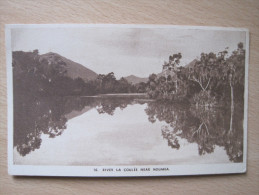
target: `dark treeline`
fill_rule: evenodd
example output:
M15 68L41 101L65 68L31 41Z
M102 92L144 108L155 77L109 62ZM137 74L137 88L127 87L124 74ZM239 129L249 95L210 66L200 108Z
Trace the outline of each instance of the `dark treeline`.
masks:
M61 60L52 61L50 62L45 58L41 58L36 49L32 52L27 52L19 51L13 52L13 64L14 94L30 94L34 96L59 96L82 95L91 95L113 93L141 93L145 92L146 85L145 83L141 83L134 85L130 83L124 78L116 79L113 72L109 73L106 75L100 74L94 79L86 81L79 77L74 79L67 75L66 63Z
M81 78L72 78L67 75L66 62L59 60L49 62L46 58L41 58L37 50L30 52L25 52L19 51L13 52L14 93L20 94L24 93L45 96L66 96L75 95L88 96L100 94L119 93L147 93L149 98L166 101L181 102L187 102L193 104L211 107L216 106L222 106L227 103L233 105L243 102L245 63L245 51L242 43L239 43L237 49L229 55L227 50L217 53L202 53L199 59L196 59L187 66L179 66L182 57L181 53L175 54L169 57L169 61L164 63L162 74L151 74L147 82L134 84L130 83L124 78L116 79L113 72L106 74L100 74L94 79L85 81Z
M180 102L188 102L193 104L211 107L216 106L222 106L227 103L233 106L235 98L235 104L239 103L243 104L244 85L245 63L245 51L242 43L239 43L237 49L229 56L227 49L217 54L213 53L202 53L199 59L195 60L185 67L179 65L182 57L181 53L175 54L169 57L169 62L165 62L163 66L163 75L159 76L155 74L150 75L147 85L147 93L152 99Z

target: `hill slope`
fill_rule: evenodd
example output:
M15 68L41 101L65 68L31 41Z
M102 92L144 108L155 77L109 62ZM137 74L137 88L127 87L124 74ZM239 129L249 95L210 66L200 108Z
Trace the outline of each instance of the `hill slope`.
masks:
M194 60L193 60L189 63L187 65L183 66L182 67L187 70L189 68L193 68L195 64L197 61L195 58ZM164 76L165 74L166 71L166 75L171 75L173 78L175 74L174 72L169 72L171 71L167 70L164 72L158 73L157 76L158 77Z
M195 64L197 61L195 58L194 60L193 60L188 64L185 66L183 67L188 68L193 68Z
M44 59L48 61L48 63L56 63L63 62L67 65L65 67L67 71L67 76L72 78L74 79L78 77L82 78L85 81L92 80L96 78L97 76L97 74L93 71L80 64L66 58L56 53L51 52L46 54L40 55L40 60L44 60Z
M142 82L147 82L148 80L148 78L141 78L134 75L131 75L124 78L130 83L135 84Z

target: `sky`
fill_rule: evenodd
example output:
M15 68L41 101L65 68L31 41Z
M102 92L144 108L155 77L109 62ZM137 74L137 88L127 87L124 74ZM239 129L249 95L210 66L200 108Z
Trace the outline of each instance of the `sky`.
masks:
M40 54L44 54L50 52L55 52L73 61L81 64L99 74L106 74L110 72L114 72L117 78L133 75L141 77L147 77L153 73L160 73L162 70L162 65L164 61L168 61L169 55L181 52L182 56L181 65L186 65L194 59L200 56L201 52L213 52L217 53L229 46L229 53L236 49L239 42L245 43L245 32L239 31L212 30L168 28L142 28L141 26L135 27L119 27L105 26L107 27L98 26L94 27L78 26L67 27L63 26L51 27L39 27L35 26L32 28L28 27L21 27L13 28L11 32L11 41L12 51L31 51L38 49Z

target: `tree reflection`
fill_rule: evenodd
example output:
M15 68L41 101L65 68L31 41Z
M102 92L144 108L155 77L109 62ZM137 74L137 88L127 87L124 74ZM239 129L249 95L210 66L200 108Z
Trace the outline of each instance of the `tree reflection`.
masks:
M110 115L113 115L116 108L118 107L122 110L127 107L127 105L131 104L133 101L133 99L129 98L125 99L127 98L101 98L98 103L96 107L96 109L100 115L101 114L106 113Z
M90 100L86 99L78 98L64 98L60 97L50 98L44 98L29 96L22 95L18 97L14 95L14 147L17 147L17 150L23 157L36 149L39 149L42 141L41 136L43 134L49 135L49 138L54 138L61 135L66 128L67 119L66 115L74 110L81 111L86 105L90 106L94 106L94 102Z
M243 111L242 106L235 105L235 112L232 114L230 109L224 109L189 106L178 104L172 104L165 102L147 102L140 98L132 97L67 97L40 98L36 96L20 95L19 97L14 95L14 146L21 155L24 156L35 150L40 148L42 142L41 135L49 135L49 138L54 138L61 135L67 127L67 121L72 118L77 116L93 108L100 114L107 114L112 116L117 108L124 109L129 105L138 104L147 104L145 111L150 122L154 123L158 120L166 123L161 128L161 136L166 140L169 147L177 150L181 148L180 140L185 139L190 143L197 143L199 155L205 155L214 152L216 146L224 147L231 162L242 162L243 158Z
M181 147L179 143L179 138L186 139L190 143L197 143L199 155L203 155L213 153L216 146L221 146L225 149L230 161L237 162L242 162L243 156L243 111L240 106L236 105L240 108L234 114L232 119L230 110L225 109L187 106L179 104L175 105L164 102L150 102L145 110L148 116L149 121L153 123L157 120L166 122L168 125L162 126L161 130L163 138L167 140L169 146L174 149L178 149ZM231 119L233 121L232 128L230 128Z
M180 146L177 136L177 132L175 133L174 131L170 131L170 128L167 126L162 126L162 128L161 129L163 138L167 140L168 142L168 146L170 146L172 148L176 148L177 150L181 147Z
M121 110L125 109L128 105L131 105L136 103L140 104L144 104L140 102L138 102L135 98L135 97L104 97L95 99L96 105L96 109L100 115L105 113L111 115L113 115L116 108L120 108Z
M67 127L66 122L72 117L75 117L93 108L97 110L100 115L106 113L110 115L113 115L116 108L124 109L130 104L134 103L134 97L123 98L109 97L102 97L98 98L88 97L57 97L43 98L36 96L22 95L18 96L14 96L14 142L13 146L16 147L21 156L25 156L30 153L30 152L40 148L42 140L41 138L42 134L48 135L50 139L61 135ZM88 109L84 110L82 109L89 107ZM74 112L72 116L70 116L72 112Z
M215 147L216 143L215 142L218 137L216 134L220 135L220 133L218 129L220 125L222 125L221 120L221 119L217 120L217 113L222 111L220 110L216 110L212 108L202 107L191 107L190 110L191 114L198 120L199 124L199 125L192 129L192 140L194 140L194 142L197 142L198 146L199 155L203 155L207 153L211 153L214 152ZM221 124L218 124L218 122L221 123Z

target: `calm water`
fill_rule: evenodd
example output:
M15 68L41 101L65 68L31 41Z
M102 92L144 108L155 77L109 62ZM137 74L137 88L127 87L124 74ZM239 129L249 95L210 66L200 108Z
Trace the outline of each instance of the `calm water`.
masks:
M106 97L100 98L78 97L56 98L34 98L22 97L14 102L14 164L43 165L144 165L169 164L221 163L242 162L243 156L243 111L237 105L231 118L230 109L207 109L188 106L154 102L132 96L130 97ZM232 127L230 122L232 120Z

